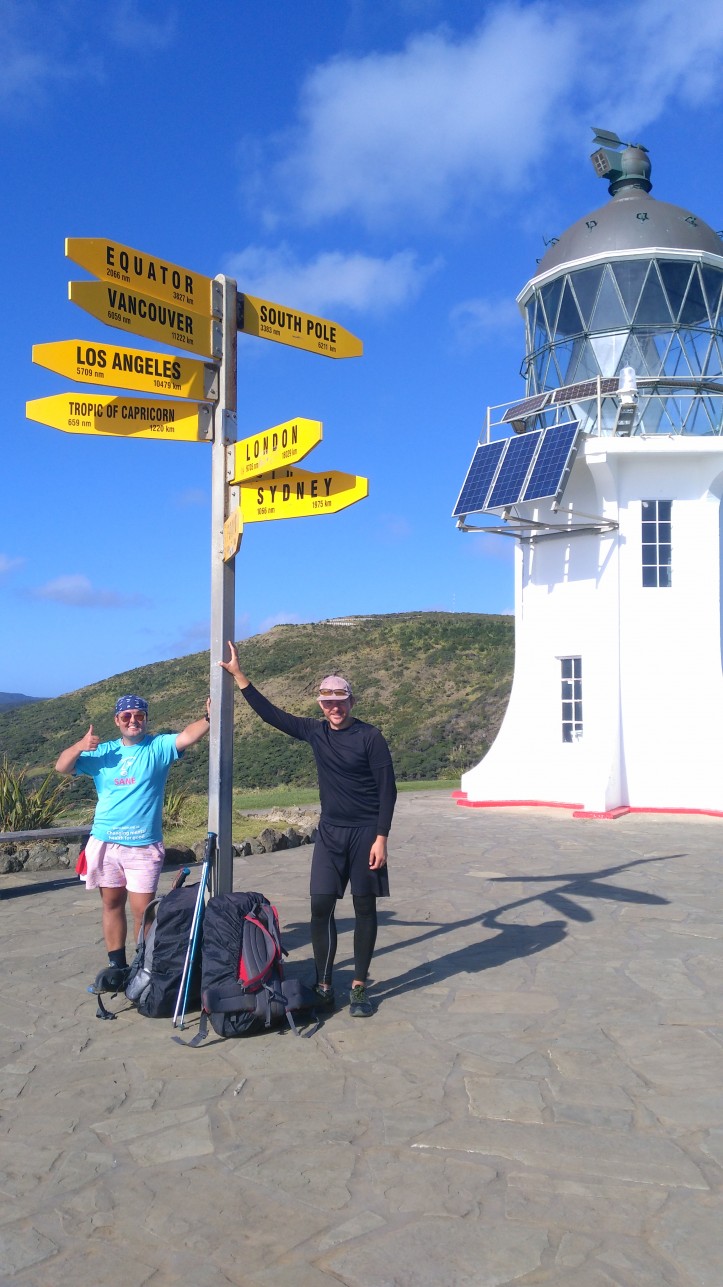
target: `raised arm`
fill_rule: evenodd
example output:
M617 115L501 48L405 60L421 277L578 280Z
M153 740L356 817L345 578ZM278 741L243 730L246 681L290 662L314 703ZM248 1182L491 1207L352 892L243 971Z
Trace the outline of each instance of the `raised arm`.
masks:
M206 715L200 719L193 722L186 726L176 737L176 749L180 752L193 745L199 741L208 732L210 721L210 716L211 702L209 697L206 703Z
M73 774L78 758L83 752L96 750L100 739L93 732L93 727L91 723L87 732L82 739L61 753L55 765L55 770L63 774Z
M228 645L230 652L230 660L226 662L221 661L219 664L232 676L237 686L242 690L249 686L250 682L246 675L241 671L239 663L237 650L233 643L229 640Z

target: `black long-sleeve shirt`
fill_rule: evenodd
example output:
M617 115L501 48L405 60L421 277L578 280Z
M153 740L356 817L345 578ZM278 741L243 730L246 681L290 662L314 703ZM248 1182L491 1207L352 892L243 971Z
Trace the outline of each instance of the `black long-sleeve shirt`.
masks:
M264 721L280 731L310 744L317 766L322 817L329 824L341 826L375 826L377 835L388 836L397 794L394 772L389 748L379 729L355 718L345 729L332 729L326 720L297 717L276 707L251 684L241 690L247 702Z

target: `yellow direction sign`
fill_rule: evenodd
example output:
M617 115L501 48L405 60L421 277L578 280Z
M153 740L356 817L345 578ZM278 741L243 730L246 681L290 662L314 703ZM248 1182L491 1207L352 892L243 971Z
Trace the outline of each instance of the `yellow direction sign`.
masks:
M153 353L81 340L69 340L33 345L32 361L69 379L158 394L174 394L181 397L213 401L218 400L218 371L215 366L172 354Z
M82 434L174 441L210 441L212 437L211 408L199 403L117 397L70 392L33 400L26 403L26 414L28 418L66 432Z
M227 562L234 558L240 548L243 523L241 510L238 506L224 522L223 534L224 538L224 561Z
M230 481L235 484L250 480L262 474L281 467L288 466L303 458L322 440L323 426L321 422L300 418L284 423L235 443L233 449L234 453L233 476Z
M214 285L218 286L212 279L123 245L105 239L87 238L65 238L65 255L96 277L114 282L122 289L128 288L208 316L216 311L220 312L220 294L218 310L214 308Z
M368 495L368 479L337 471L320 471L316 472L294 469L273 471L253 481L241 484L241 505L244 523L248 523L333 513L350 506Z
M165 303L145 294L106 282L69 282L69 299L105 324L158 341L208 356L220 357L222 342L220 324L209 317L188 310L182 305Z
M241 331L308 351L335 358L345 358L362 356L363 345L361 340L332 321L248 295L239 293L237 297L237 326Z

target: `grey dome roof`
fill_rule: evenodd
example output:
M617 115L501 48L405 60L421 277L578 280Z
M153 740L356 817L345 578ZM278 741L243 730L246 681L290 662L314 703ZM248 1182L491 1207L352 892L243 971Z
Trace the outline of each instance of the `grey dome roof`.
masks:
M640 187L626 187L614 195L608 203L579 220L564 232L557 242L548 249L537 268L536 277L567 264L599 254L614 256L617 252L650 250L657 248L695 252L705 251L723 257L723 241L709 225L686 209L654 198Z

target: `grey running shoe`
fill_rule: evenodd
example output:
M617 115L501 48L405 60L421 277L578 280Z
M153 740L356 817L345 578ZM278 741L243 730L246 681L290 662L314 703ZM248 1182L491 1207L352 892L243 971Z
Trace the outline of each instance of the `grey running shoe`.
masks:
M335 994L332 987L324 988L317 983L314 987L313 991L319 1005L325 1008L333 1008L335 1004Z
M88 992L98 995L107 992L117 993L123 991L128 981L130 966L114 966L109 964L99 972L93 984L87 988Z
M356 985L352 987L350 994L350 1013L351 1017L370 1017L373 1013L373 1009L372 1004L367 995L366 987L363 985Z

